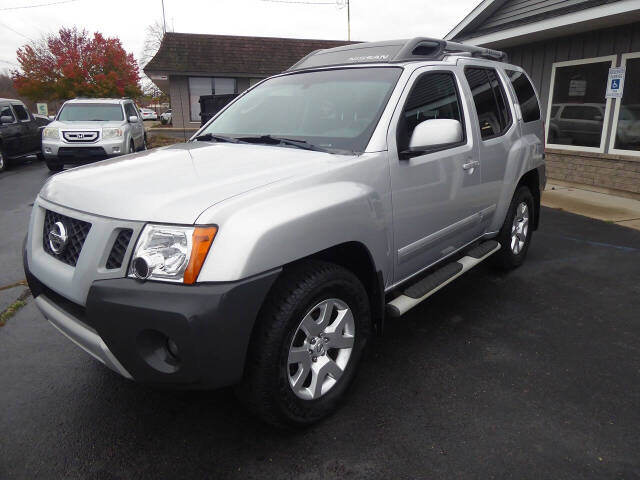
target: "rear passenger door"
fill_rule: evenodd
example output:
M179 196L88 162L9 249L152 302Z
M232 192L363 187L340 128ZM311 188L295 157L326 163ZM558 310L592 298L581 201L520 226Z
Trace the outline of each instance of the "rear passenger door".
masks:
M20 126L21 139L20 144L20 154L32 153L40 149L40 132L33 118L23 105L14 103L12 105L17 119Z
M515 154L518 147L514 147L520 136L520 131L515 120L510 98L507 94L504 81L495 68L480 64L466 63L464 69L466 79L471 90L476 115L475 124L479 134L478 155L481 166L482 199L481 203L483 215L481 220L483 231L486 231L494 217L503 188L509 156Z

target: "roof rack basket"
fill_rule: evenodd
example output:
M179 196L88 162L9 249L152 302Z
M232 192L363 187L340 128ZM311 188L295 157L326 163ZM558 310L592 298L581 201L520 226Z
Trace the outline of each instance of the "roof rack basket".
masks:
M357 63L396 63L431 60L439 61L450 55L463 55L503 62L507 61L506 53L496 50L437 39L418 37L409 40L357 43L334 48L314 51L289 68L289 71Z

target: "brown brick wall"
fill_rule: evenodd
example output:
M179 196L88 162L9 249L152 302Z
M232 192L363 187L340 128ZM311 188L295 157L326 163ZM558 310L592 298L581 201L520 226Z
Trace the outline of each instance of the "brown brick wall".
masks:
M567 151L551 149L547 149L546 153L547 175L549 179L576 183L603 188L640 194L640 157L632 157L617 155Z

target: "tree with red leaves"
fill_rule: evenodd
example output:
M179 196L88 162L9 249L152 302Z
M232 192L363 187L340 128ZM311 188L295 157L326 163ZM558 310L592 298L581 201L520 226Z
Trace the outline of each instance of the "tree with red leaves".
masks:
M74 28L61 28L57 35L50 35L37 42L32 42L17 50L17 57L21 69L11 72L14 84L19 94L33 100L64 100L80 96L91 97L138 97L141 93L139 82L140 78L137 63L132 54L126 52L117 38L106 38L97 31L91 37L87 31Z

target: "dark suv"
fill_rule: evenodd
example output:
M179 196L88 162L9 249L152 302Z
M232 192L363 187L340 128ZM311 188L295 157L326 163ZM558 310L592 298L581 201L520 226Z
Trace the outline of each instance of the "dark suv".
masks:
M42 147L41 136L41 129L44 125L30 113L22 102L18 100L0 98L0 172L7 168L9 160L15 159L35 154L42 158L41 147Z

